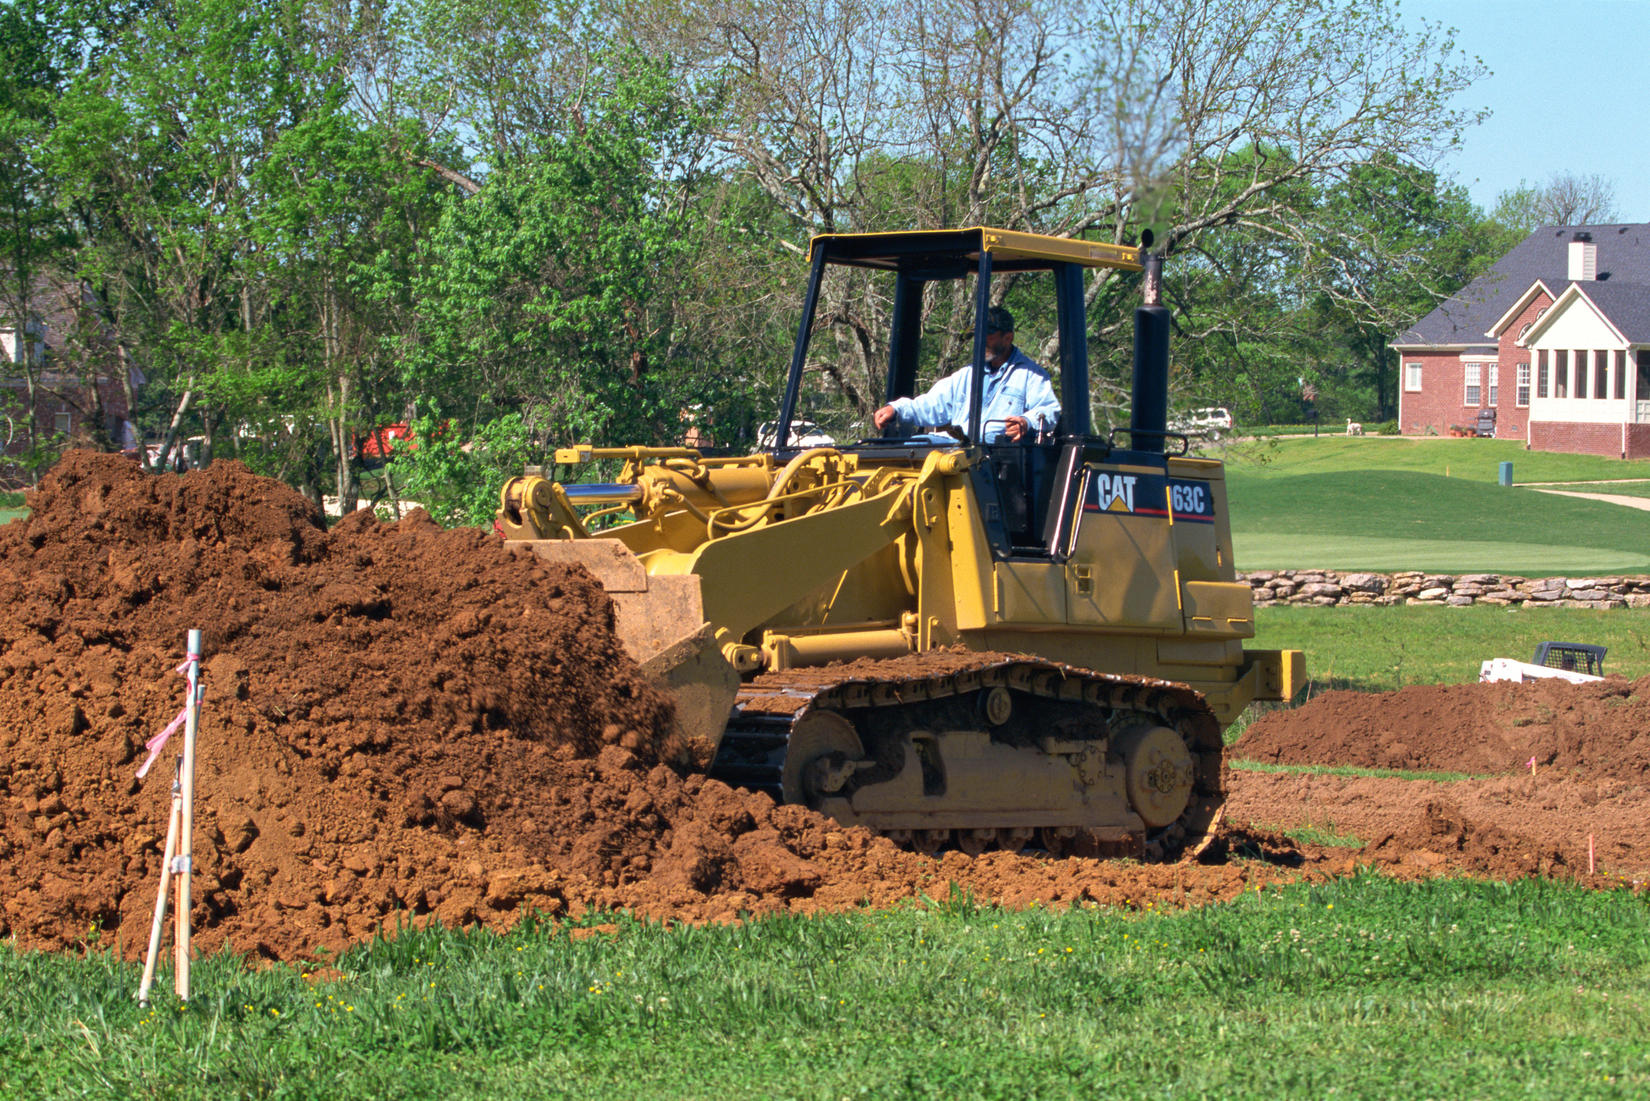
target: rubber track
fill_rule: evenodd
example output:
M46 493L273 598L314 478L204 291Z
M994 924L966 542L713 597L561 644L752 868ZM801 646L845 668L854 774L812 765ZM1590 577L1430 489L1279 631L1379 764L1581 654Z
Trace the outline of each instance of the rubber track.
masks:
M849 711L946 698L999 685L1051 699L1088 702L1101 707L1156 715L1189 737L1197 765L1192 802L1183 818L1146 840L1146 857L1167 860L1187 848L1198 849L1211 831L1225 797L1220 726L1200 694L1183 684L1142 676L1107 674L1027 655L969 651L934 651L922 655L764 674L747 683L739 693L710 775L727 783L765 792L782 802L781 775L789 734L796 721L813 708Z

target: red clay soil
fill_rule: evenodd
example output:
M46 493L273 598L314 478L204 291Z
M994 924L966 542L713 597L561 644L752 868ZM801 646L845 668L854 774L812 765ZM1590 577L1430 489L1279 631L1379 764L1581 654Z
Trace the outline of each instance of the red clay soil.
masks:
M1574 775L1643 783L1650 778L1650 677L1633 683L1616 677L1580 686L1556 678L1521 684L1508 682L1413 686L1390 693L1329 692L1299 708L1269 713L1248 728L1236 755L1255 761L1349 765L1402 770L1431 770L1486 774L1526 771L1532 757L1539 771L1553 767Z
M1587 868L1589 838L1598 871L1640 882L1650 875L1650 681L1612 678L1583 686L1560 681L1420 686L1379 694L1332 692L1293 710L1272 712L1253 724L1229 755L1235 759L1292 764L1351 765L1383 769L1469 773L1473 778L1447 781L1230 771L1229 815L1257 823L1304 824L1370 841L1366 854L1385 860L1394 844L1428 852L1408 862L1424 864L1441 852L1463 867L1503 876ZM1495 863L1482 850L1474 857L1433 830L1442 820L1467 822L1470 832L1499 835L1490 845L1518 855Z
M644 683L614 637L611 604L586 573L512 553L480 531L442 531L419 512L393 525L357 513L328 531L304 498L231 462L180 477L150 477L120 458L72 452L30 498L31 516L0 531L0 760L0 933L25 947L68 948L95 936L134 957L145 942L158 879L177 738L144 783L134 779L147 742L179 709L183 683L175 674L188 628L205 630L205 698L200 725L193 922L201 950L227 944L264 958L293 959L340 948L404 920L508 927L531 909L559 916L621 906L660 920L706 921L777 911L840 909L963 890L1001 903L1189 904L1231 897L1257 883L1348 872L1354 853L1298 845L1261 828L1228 828L1207 863L1159 866L1010 854L918 856L809 812L695 774L671 735L670 704ZM1472 868L1485 831L1451 812L1412 802L1373 857L1403 875ZM1234 818L1280 827L1305 819L1270 812L1250 774L1234 773ZM1539 856L1519 868L1564 874L1569 865Z

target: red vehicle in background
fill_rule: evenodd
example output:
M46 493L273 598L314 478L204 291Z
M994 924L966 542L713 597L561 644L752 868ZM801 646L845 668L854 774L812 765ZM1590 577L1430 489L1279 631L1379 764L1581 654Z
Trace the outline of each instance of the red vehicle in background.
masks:
M412 447L413 433L410 425L404 421L379 426L363 437L357 433L354 441L357 459L364 468L373 469L383 466L402 443L408 448Z

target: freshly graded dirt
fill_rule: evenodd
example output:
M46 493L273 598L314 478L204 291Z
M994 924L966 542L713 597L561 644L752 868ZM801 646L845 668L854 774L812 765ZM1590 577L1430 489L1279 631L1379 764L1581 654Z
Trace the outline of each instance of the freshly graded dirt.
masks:
M1373 842L1369 856L1390 856L1392 844L1407 843L1431 853L1442 852L1474 870L1507 877L1558 868L1586 871L1589 837L1599 871L1641 882L1650 876L1650 681L1610 678L1582 686L1560 681L1419 686L1381 694L1331 692L1296 709L1272 712L1253 724L1229 754L1232 759L1291 764L1347 765L1406 771L1464 773L1468 778L1450 781L1296 774L1271 775L1239 769L1230 772L1229 814L1253 822L1307 825ZM1444 842L1444 833L1414 831L1416 807L1448 806L1446 817L1517 837L1523 855L1506 862L1460 859L1461 848Z
M1231 897L1262 882L1339 874L1368 859L1408 876L1460 869L1496 874L1575 872L1573 797L1608 822L1634 805L1636 781L1607 772L1584 774L1564 797L1545 795L1568 760L1629 769L1583 736L1557 741L1533 796L1515 775L1459 810L1435 805L1436 785L1385 792L1340 791L1317 778L1234 772L1227 828L1205 864L1155 866L1014 854L915 856L867 833L695 774L672 735L670 704L642 681L614 637L610 603L587 574L512 553L484 532L441 530L419 512L393 525L358 513L328 530L302 497L231 462L180 477L150 477L120 458L72 452L32 496L30 517L0 529L0 828L0 933L27 947L73 947L95 938L135 957L148 936L179 736L143 782L135 780L145 744L181 707L183 643L190 627L205 631L205 694L199 740L193 922L203 951L225 944L267 959L309 958L410 920L507 927L532 909L558 915L619 906L665 921L730 920L745 914L874 906L959 889L1002 903L1192 904ZM1275 833L1324 811L1340 827L1382 831L1365 853L1297 844ZM1550 703L1566 731L1599 730L1611 707L1637 717L1639 697L1628 687L1576 709ZM1567 832L1564 846L1499 833L1523 828L1504 812L1546 801ZM1312 752L1341 718L1329 716L1268 742L1277 761ZM1644 866L1645 839L1621 831L1610 867ZM1346 808L1374 801L1387 817L1367 824Z
M1555 679L1522 684L1510 683L1411 686L1392 693L1330 692L1297 709L1269 713L1251 726L1237 748L1239 757L1259 761L1355 765L1376 768L1494 774L1527 771L1532 757L1538 771L1554 767L1576 776L1617 779L1641 784L1650 779L1650 677L1635 682L1615 677L1581 686Z

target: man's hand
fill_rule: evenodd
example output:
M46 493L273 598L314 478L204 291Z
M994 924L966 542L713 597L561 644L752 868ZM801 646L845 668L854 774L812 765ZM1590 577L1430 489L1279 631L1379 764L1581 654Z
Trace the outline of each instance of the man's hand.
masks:
M875 427L879 430L886 428L888 424L897 417L897 412L892 405L884 405L873 413L873 420Z
M1004 429L1004 434L1012 441L1019 441L1030 432L1029 420L1025 417L1016 415L1006 418Z

